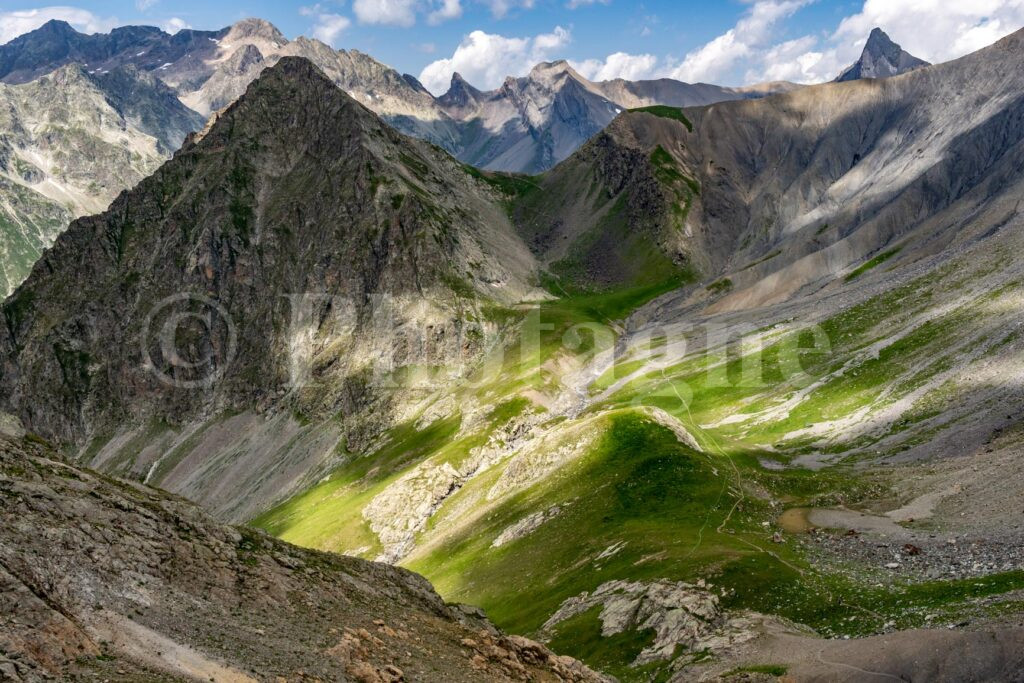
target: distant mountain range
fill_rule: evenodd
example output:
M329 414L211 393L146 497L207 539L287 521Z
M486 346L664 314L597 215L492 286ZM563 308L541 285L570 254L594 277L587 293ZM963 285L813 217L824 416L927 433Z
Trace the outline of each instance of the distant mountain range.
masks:
M561 162L625 110L653 105L683 107L759 97L798 88L794 83L776 82L741 89L668 80L591 82L564 61L538 64L526 77L509 77L497 90L480 91L455 73L448 92L436 98L411 75L404 75L358 51L337 50L304 36L290 41L274 26L260 19L246 19L218 31L183 30L172 35L154 27L126 26L104 34L83 34L57 19L0 47L0 97L10 102L0 133L0 295L8 294L71 218L103 210L116 195L150 173L178 147L187 133L201 128L205 119L233 102L264 69L286 56L302 56L317 65L335 84L401 132L435 143L463 162L482 169L539 174ZM875 32L865 50L864 73L875 73L893 52Z
M54 20L0 48L0 81L19 84L69 62L79 63L91 73L103 74L126 65L151 73L176 91L184 104L205 116L231 103L262 70L284 56L303 56L316 64L341 88L403 132L432 141L465 162L484 169L533 173L551 168L606 125L623 109L656 104L691 106L764 95L797 87L783 82L743 90L704 84L693 85L667 79L633 82L618 80L596 83L583 78L564 61L539 64L527 77L508 78L499 89L483 93L455 74L449 91L437 99L412 76L402 74L357 51L335 50L318 41L302 37L290 42L274 25L259 19L246 19L218 31L184 31L171 35L152 27L123 27L106 34L82 35L64 22Z
M80 64L68 63L33 81L14 85L0 84L0 294L6 295L24 278L41 253L67 225L71 218L104 210L118 194L154 171L181 143L185 135L203 124L204 118L182 104L164 82L130 64L90 74Z

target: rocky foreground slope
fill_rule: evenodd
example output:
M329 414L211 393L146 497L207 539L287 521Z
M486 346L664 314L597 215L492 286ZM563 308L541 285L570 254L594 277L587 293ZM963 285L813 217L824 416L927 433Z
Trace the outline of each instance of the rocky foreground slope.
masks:
M599 681L606 680L568 657L558 657L537 643L499 632L479 612L446 605L422 577L398 568L297 548L252 530L221 525L188 501L147 487L110 478L66 464L37 439L27 439L5 415L5 432L0 438L0 675L6 681L82 680L153 681L265 681L346 680L374 683L409 681Z

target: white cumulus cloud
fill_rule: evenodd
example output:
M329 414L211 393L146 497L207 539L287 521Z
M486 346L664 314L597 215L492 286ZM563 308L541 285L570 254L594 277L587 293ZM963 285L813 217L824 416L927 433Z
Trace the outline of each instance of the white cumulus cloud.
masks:
M490 7L492 15L496 18L503 18L512 10L518 7L525 9L532 9L534 5L534 0L481 0Z
M322 5L317 5L300 7L299 14L303 16L314 17L316 22L311 29L311 35L322 42L334 46L337 39L351 24L351 19L324 9Z
M428 23L435 24L441 23L448 20L459 18L462 14L462 8L460 0L443 0L438 7L429 13L428 18Z
M582 62L572 62L572 66L582 75L593 81L601 81L617 79L636 80L650 79L658 77L659 67L659 61L656 56L649 54L634 55L622 52L618 52L610 55L603 60L597 59L589 59Z
M34 9L7 11L0 11L0 43L5 43L18 36L31 31L54 19L64 20L81 32L89 33L106 32L120 24L115 18L102 18L87 10L66 6L50 6Z
M453 73L458 72L478 88L491 89L501 84L505 77L526 74L536 63L551 59L571 41L571 35L567 29L556 26L552 32L531 37L518 38L492 34L477 30L465 36L451 57L437 60L429 64L422 70L419 79L427 89L436 94L440 94L446 91Z
M778 24L812 1L810 0L758 0L746 12L734 27L686 55L680 64L671 71L671 77L688 82L706 81L711 82L727 77L737 66L754 58L762 51L769 48Z
M356 0L353 4L353 10L357 18L361 23L370 24L384 24L408 27L414 25L416 18L416 11L420 3L416 0Z
M1024 25L1024 0L980 0L970 3L953 3L942 0L865 0L858 12L843 19L832 33L823 39L810 36L800 39L806 49L796 50L786 43L775 46L764 54L761 63L748 72L747 81L763 80L777 76L799 82L810 83L831 80L858 58L870 31L877 25L908 52L933 63L951 60L991 44Z
M161 27L166 33L174 34L183 29L193 28L186 22L182 19L177 17L173 17L161 23Z
M411 27L416 23L419 15L425 15L428 23L434 25L461 17L463 10L461 0L354 0L353 10L359 23Z

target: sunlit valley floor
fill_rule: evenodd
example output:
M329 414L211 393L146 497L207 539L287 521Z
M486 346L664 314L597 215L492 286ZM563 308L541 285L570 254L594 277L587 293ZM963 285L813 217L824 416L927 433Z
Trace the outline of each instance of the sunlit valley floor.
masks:
M655 285L603 295L571 296L503 314L509 342L499 355L509 358L486 382L444 393L362 455L352 456L320 482L254 520L254 524L292 543L397 562L427 576L448 600L479 605L504 629L545 636L554 647L626 680L665 676L685 663L709 661L773 630L800 632L797 623L832 639L924 627L953 627L1018 618L1024 579L1018 415L1023 272L1011 256L1021 237L1009 229L985 259L969 248L943 262L899 270L880 265L833 290L763 310L694 318ZM743 664L784 666L748 650ZM529 339L539 339L534 355L523 356ZM668 617L682 604L692 612Z

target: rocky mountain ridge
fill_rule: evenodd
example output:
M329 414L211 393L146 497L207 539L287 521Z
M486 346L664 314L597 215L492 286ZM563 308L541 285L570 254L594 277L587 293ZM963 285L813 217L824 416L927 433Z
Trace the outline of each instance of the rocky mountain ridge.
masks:
M436 99L411 76L403 75L356 50L337 50L303 36L289 42L273 25L258 19L247 19L218 31L182 31L172 35L152 27L121 27L108 34L82 34L57 19L0 47L0 79L10 102L8 120L3 122L4 158L2 185L3 237L0 246L0 294L6 295L26 276L32 264L72 218L104 210L120 191L131 187L177 149L186 134L202 128L203 120L236 100L262 71L288 55L310 59L345 91L401 131L439 145L467 163L496 170L537 171L552 166L609 123L622 108L656 102L681 106L752 95L705 84L693 86L673 81L590 83L563 62L539 66L530 77L507 80L505 88L485 94L467 86L473 104L458 104L459 89ZM45 109L57 100L45 91L69 76L81 89L56 112ZM108 145L118 134L102 131L113 126L125 131L121 152L112 153ZM29 93L45 106L26 112L17 92ZM100 137L106 151L84 149ZM41 131L54 139L40 144ZM62 122L77 117L81 125ZM146 138L156 138L155 150Z
M357 51L335 50L316 40L300 37L290 41L272 25L260 19L246 19L218 31L182 31L172 36L152 27L123 27L110 34L83 35L56 19L0 48L0 81L22 82L68 62L81 63L96 74L130 64L143 72L150 72L175 90L184 104L205 116L231 103L259 73L283 56L300 56L311 60L349 94L403 132L438 144L466 163L495 171L535 172L549 169L609 122L621 109L652 104L685 106L764 95L789 88L793 84L767 84L762 88L733 89L704 84L692 85L670 80L589 82L563 62L539 64L527 78L509 78L501 88L481 95L472 109L448 105L460 96L454 92L435 98L412 76L402 74Z

